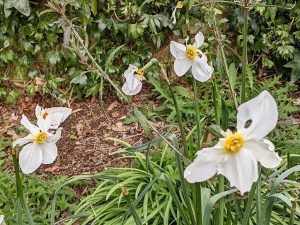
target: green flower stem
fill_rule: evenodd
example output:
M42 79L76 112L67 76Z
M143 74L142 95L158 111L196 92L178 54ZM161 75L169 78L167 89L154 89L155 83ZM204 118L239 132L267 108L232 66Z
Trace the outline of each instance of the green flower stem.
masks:
M258 182L255 182L252 186L248 197L245 209L245 211L242 218L242 225L248 225L249 223L249 219L251 215L253 207L252 208L253 204L255 195L255 192L257 189ZM257 211L256 212L257 214Z
M131 213L135 221L136 225L142 225L142 222L141 222L139 217L136 211L134 204L133 204L131 199L128 193L128 190L124 187L121 188L121 189L129 207L131 211Z
M189 38L188 42L190 42L190 36L189 21L189 16L190 4L190 0L186 0L184 5L185 9L185 17L186 27L187 35Z
M227 78L231 95L232 95L232 99L234 103L236 110L238 107L238 103L236 97L236 92L235 92L233 84L231 82L228 65L224 49L224 44L221 40L221 35L217 25L216 17L215 16L213 17L216 31L216 36L219 41L219 48L221 52L221 56L222 58L223 64Z
M142 70L146 71L147 70L155 63L158 63L158 60L156 58L152 58L149 62L142 67Z
M23 187L20 176L19 162L15 154L13 156L13 163L15 172L16 184L17 193L18 209L18 220L22 219L22 207L21 209L20 204L22 205L25 210L26 215L28 222L29 225L34 225L32 217L24 196Z
M216 125L219 125L220 127L221 119L221 100L218 87L216 81L216 80L212 75L213 95L214 110L215 116L215 121Z
M295 224L294 221L296 211L297 205L296 204L296 200L293 200L292 202L291 215L290 213L289 225L294 225Z
M217 220L216 225L223 225L224 223L224 214L225 202L224 198L223 198L219 200L219 207L217 213L216 222ZM224 192L225 188L224 190L224 176L220 175L218 177L218 187L217 192L219 193Z
M197 133L197 138L196 149L199 150L200 150L201 136L201 125L200 116L198 100L199 98L197 87L197 82L193 77L193 81L194 97L194 105L196 113L196 117Z
M178 106L177 100L171 85L169 85L169 89L171 93L175 108L176 112L177 120L179 124L180 131L183 147L185 155L189 160L189 158L188 147L185 134L185 130L183 124L182 118L180 110Z
M182 165L181 160L178 154L176 152L177 163L178 161L179 173L183 189L183 193L186 201L186 203L188 210L189 216L192 224L195 225L197 224L195 218L194 213L186 184L186 182L183 176L183 169ZM182 118L180 110L178 106L177 100L171 85L169 85L169 87L173 100L176 112L176 114L179 125L184 151L186 157L189 158L187 140L186 142L185 130L183 125Z
M94 58L86 47L83 40L82 39L73 26L72 27L72 31L86 53L90 59L96 67L98 70L100 75L104 77L112 86L122 97L126 102L129 102L128 98L122 91L110 78L108 74L104 71L102 69L98 63L96 62L95 58Z
M187 183L185 179L184 178L184 173L183 168L182 161L179 154L176 152L175 151L176 157L176 159L178 167L181 183L182 185L183 193L187 207L191 223L193 224L191 225L197 225L195 218L195 215L192 207L192 203L190 197L189 198L189 193Z
M22 225L23 224L22 217L22 204L20 199L18 197L17 199L17 203L18 217L18 225ZM17 194L18 196L18 193Z
M262 201L261 192L261 167L259 164L259 178L258 176L256 195L257 193L256 200L256 210L257 224L258 222L259 220L260 222L262 210L262 203L261 199Z
M246 79L248 63L247 54L248 33L248 13L249 9L248 0L244 0L243 21L244 19L243 36L243 50L242 59L243 57L242 66L242 79L241 98L241 103L245 102L246 84Z
M193 80L194 98L194 105L196 113L196 118L197 134L196 151L200 150L201 140L201 124L200 117L199 106L198 102L199 96L197 86L197 82L194 78ZM201 201L201 184L199 183L194 184L196 185L195 191L196 193L196 202L195 206L196 216L196 220L198 225L202 224L202 220Z
M220 125L221 107L221 100L219 90L215 79L212 76L213 84L213 95L214 107L216 124L219 125ZM224 198L221 198L219 201L219 205L216 216L216 225L223 225L224 221L224 213L225 203ZM218 183L216 191L216 193L219 193L224 192L224 176L220 175L218 177Z

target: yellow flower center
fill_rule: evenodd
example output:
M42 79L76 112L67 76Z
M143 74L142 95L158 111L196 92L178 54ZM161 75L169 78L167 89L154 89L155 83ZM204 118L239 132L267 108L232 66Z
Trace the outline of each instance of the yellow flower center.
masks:
M143 69L137 69L135 72L137 77L141 80L145 80L144 73Z
M197 49L191 45L188 45L185 53L187 57L191 60L194 60L197 55Z
M183 8L183 2L182 1L178 1L176 5L176 8L179 9Z
M237 152L243 147L245 140L244 136L242 134L235 132L237 133L228 132L226 137L225 139L224 146L225 150L231 153L235 153Z
M43 112L42 114L42 118L45 119L46 119L49 114L47 112Z
M35 135L34 140L37 144L42 144L46 141L47 137L47 136L46 132L42 131L39 132Z

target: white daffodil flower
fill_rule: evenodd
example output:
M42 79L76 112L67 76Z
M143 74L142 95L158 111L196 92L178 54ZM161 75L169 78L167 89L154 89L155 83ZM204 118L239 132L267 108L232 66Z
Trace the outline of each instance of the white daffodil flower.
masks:
M172 19L172 24L176 24L177 19L176 18L176 13L177 9L180 9L184 7L182 6L184 6L182 1L178 1L172 13L172 16L171 16L173 20Z
M202 51L198 49L204 42L204 35L200 32L196 34L194 44L185 46L185 45L178 43L174 41L171 41L170 46L170 51L174 58L175 56L174 69L175 73L180 77L187 73L190 68L192 68L192 74L195 79L201 82L207 81L211 76L214 70L213 66L208 65L206 55Z
M54 134L48 132L51 124L47 121L45 122L38 118L37 126L30 123L27 117L23 115L21 120L21 124L31 133L23 138L19 138L13 142L13 147L18 145L20 146L25 145L20 152L19 157L19 164L21 169L24 174L28 174L33 172L40 167L41 164L51 164L56 159L57 155L57 149L56 142L60 139L61 133L62 128L57 129L56 133Z
M274 168L278 166L282 160L275 151L275 148L271 141L263 138L274 129L277 123L278 115L276 102L269 92L263 90L258 96L239 106L237 116L237 132L226 131L224 138L220 138L217 144L213 147L209 148L205 148L197 152L195 160L186 168L184 175L188 182L192 183L205 181L217 174L223 174L230 182L230 186L234 186L243 194L250 191L252 185L258 178L258 161L263 166L267 168Z
M3 224L4 225L4 217L3 215L0 215L0 225L2 225Z
M145 80L144 73L144 71L133 65L129 65L128 69L124 72L124 76L126 80L126 81L122 87L122 91L127 95L135 95L141 91L142 87L142 80Z
M71 114L72 110L72 109L64 107L57 107L47 108L43 108L38 105L37 104L35 111L35 112L37 119L42 121L43 122L50 123L50 125L49 129L57 129L62 122Z

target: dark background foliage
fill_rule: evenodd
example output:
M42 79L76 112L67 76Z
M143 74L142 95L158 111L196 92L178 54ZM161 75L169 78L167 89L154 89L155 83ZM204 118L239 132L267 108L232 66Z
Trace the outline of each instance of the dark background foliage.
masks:
M51 13L40 13L47 8L46 1L30 1L30 5L27 0L16 1L0 0L0 69L1 73L0 84L0 98L11 105L23 91L30 94L39 93L49 95L64 103L72 87L72 91L78 98L97 95L104 89L100 84L100 78L92 72L86 72L86 60L78 58L75 53L64 47L63 43L68 31L64 31L57 23L58 15ZM99 62L119 85L122 81L122 73L130 63L138 65L143 65L150 59L155 51L169 43L169 38L172 33L180 36L184 20L184 8L181 12L175 27L171 22L171 14L175 4L169 0L150 1L84 0L72 1L67 10L68 18L72 19L73 23L81 27L87 32L89 41L89 49ZM265 72L272 71L294 81L299 78L300 63L299 46L300 35L299 31L300 23L299 18L300 14L299 3L291 10L274 7L255 6L250 15L250 26L249 45L251 52L248 59L259 69L259 76ZM216 6L217 10L224 12L221 16L224 24L223 31L231 45L235 45L234 49L239 53L242 40L241 32L243 21L241 9L228 5L226 6ZM200 19L208 17L204 8L192 8L191 15L194 19ZM261 3L271 4L286 5L292 1L265 1ZM114 50L113 59L106 65L107 59ZM19 81L26 82L25 86L19 85Z

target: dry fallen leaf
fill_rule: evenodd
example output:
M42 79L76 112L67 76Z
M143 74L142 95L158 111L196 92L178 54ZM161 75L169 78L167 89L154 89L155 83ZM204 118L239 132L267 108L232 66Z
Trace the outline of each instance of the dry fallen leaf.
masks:
M51 173L60 168L57 166L52 166L54 167L47 168L46 167L45 172L51 172Z
M112 130L115 131L120 132L124 132L128 130L124 127L123 128L123 123L121 122L117 122L116 124L112 126Z
M111 111L119 105L120 104L116 101L112 102L107 108L107 111Z

